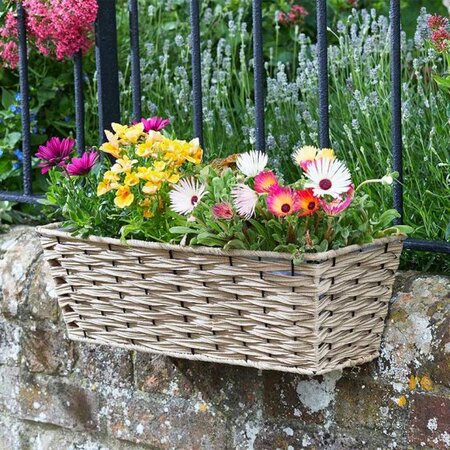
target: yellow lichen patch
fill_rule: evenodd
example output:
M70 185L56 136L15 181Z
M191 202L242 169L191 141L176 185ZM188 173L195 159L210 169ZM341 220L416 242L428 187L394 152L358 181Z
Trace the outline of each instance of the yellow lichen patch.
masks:
M396 400L397 405L403 408L404 407L407 405L407 400L405 396L404 395L402 396Z
M427 391L432 391L434 386L433 382L429 376L425 375L420 380L420 385L422 388L423 389Z
M418 381L418 377L414 375L411 375L409 379L408 386L410 391L412 391L416 389Z
M202 413L207 411L208 409L208 405L206 403L202 402L202 403L197 404L197 406L196 408L198 412L202 412Z

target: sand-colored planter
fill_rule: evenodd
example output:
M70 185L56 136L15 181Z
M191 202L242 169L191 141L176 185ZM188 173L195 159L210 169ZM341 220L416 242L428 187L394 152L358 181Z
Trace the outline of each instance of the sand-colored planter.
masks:
M317 254L308 254L301 265L293 265L292 255L272 252L230 251L201 247L194 248L130 240L126 244L116 239L96 237L81 239L59 229L56 224L38 228L46 258L50 264L70 339L168 355L175 357L314 375L367 362L377 357L394 278L402 248L402 237L391 237L380 239L369 245L349 247Z

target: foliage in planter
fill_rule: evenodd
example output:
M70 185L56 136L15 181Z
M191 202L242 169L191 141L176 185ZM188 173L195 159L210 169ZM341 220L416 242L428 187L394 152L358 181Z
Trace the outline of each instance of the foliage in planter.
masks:
M371 243L375 238L412 231L409 226L390 226L398 214L395 210L383 211L361 190L365 184L374 183L393 184L392 174L381 179L367 180L355 189L352 183L350 173L343 163L337 160L332 150L304 146L293 154L294 161L305 173L291 185L283 182L282 175L267 169L268 156L254 150L201 166L202 152L196 139L189 142L172 139L156 130L163 128L161 118L154 118L129 126L113 124L114 133L106 132L108 140L100 149L116 158L112 163L108 158L95 168L98 158L98 152L91 150L78 157L72 157L73 139L61 140L54 138L40 148L42 172L50 171L50 184L46 202L56 207L64 219L63 225L76 235L92 235L127 238L138 238L149 241L177 243L184 245L198 245L231 249L265 250L292 253L300 263L304 252L321 252L354 244Z

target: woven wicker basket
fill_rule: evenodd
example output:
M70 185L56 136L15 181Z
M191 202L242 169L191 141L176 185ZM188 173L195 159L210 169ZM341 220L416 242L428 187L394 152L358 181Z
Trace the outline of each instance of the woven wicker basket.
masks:
M74 237L52 225L38 228L46 258L50 264L70 339L162 354L189 359L216 362L313 375L364 363L377 357L395 273L402 248L402 239L397 237L382 238L366 246L351 246L335 251L307 255L304 264L293 266L291 255L270 252L228 251L212 248L192 248L130 240L125 244L116 239L93 237L86 239Z

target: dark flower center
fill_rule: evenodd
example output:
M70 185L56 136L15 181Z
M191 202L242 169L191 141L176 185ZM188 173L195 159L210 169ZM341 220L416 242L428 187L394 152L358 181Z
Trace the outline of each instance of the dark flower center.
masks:
M291 210L291 206L288 204L283 204L281 207L281 210L283 213L287 213Z
M310 203L309 201L308 208L310 210L311 210L315 209L316 205L317 204L313 201L311 201Z
M198 196L194 195L195 196L192 196L191 200L191 204L194 205L198 202Z
M332 184L332 182L328 179L322 179L319 183L319 187L323 190L327 190L331 188Z

